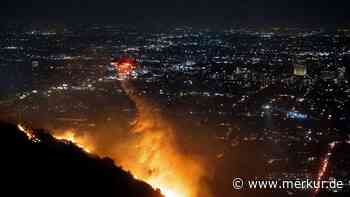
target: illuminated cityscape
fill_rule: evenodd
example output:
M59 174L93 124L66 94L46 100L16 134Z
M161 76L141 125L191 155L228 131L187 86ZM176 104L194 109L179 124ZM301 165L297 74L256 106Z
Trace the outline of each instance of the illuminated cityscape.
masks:
M305 25L280 25L279 20L293 24L290 18L296 10L282 5L285 15L276 12L270 7L282 7L277 3L266 2L266 15L260 3L249 1L229 11L223 7L233 4L221 2L213 5L209 2L175 4L173 10L159 2L156 9L153 4L140 3L138 8L131 7L128 2L121 3L119 8L110 2L105 5L94 4L89 1L86 5L94 7L83 11L77 8L82 4L69 4L73 10L67 8L66 16L62 16L63 22L56 22L55 17L46 19L40 11L55 13L61 17L65 3L52 7L43 3L34 8L36 15L17 6L20 11L31 16L32 23L23 19L9 20L0 24L0 123L12 124L25 138L20 142L36 151L45 148L60 156L66 153L70 159L78 155L87 165L99 180L110 180L112 176L106 172L121 172L110 186L125 181L126 186L122 184L114 186L118 192L111 196L149 197L141 192L153 197L260 197L271 196L320 197L347 196L350 192L350 29L348 25L339 25L331 20L346 21L347 15L339 16L331 10L330 25L317 24L324 16L310 8L316 4L305 3L302 18L295 17L296 22L304 21ZM324 181L341 180L347 184L337 188L279 189L247 189L247 185L241 190L234 189L233 180L238 177L247 180L307 180ZM12 14L9 3L4 12L5 18L11 18ZM241 22L233 24L225 22L226 17ZM251 16L244 17L243 8L250 11ZM107 166L114 170L96 171ZM103 164L92 164L91 158ZM127 194L118 193L120 186ZM65 146L72 148L73 154L66 150ZM195 6L199 11L187 10ZM105 22L94 22L94 17ZM203 17L201 23L197 22L199 16ZM118 18L124 22L112 22ZM76 16L87 16L84 20ZM327 10L325 5L321 10Z

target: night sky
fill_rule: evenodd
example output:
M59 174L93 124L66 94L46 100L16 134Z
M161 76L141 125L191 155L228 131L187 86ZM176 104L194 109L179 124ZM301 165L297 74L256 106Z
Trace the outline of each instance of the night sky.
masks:
M348 25L350 17L350 13L348 9L350 6L350 2L346 0L263 0L175 0L171 1L165 0L146 0L142 1L132 0L62 0L58 1L40 0L31 1L9 0L3 0L0 10L2 22L17 21L45 21L92 22L123 23L139 22L143 23L148 22L197 24L217 24L264 25L311 25L315 26L320 25Z

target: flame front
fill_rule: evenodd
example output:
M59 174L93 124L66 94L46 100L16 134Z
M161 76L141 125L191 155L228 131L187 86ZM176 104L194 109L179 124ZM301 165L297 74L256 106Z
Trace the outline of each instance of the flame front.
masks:
M194 184L191 179L196 179L194 174L198 172L198 169L194 162L189 159L178 155L168 143L165 138L166 137L158 133L149 133L147 134L142 134L140 141L134 141L135 144L128 154L129 158L121 158L120 162L123 167L128 169L140 179L146 181L154 187L159 188L164 195L168 197L188 197L193 196L193 192Z
M73 129L69 129L67 130L62 132L58 132L54 133L54 137L59 140L64 140L73 143L77 146L82 149L86 152L91 153L93 149L92 145L93 144L89 142L88 138L89 137L85 135L83 136L78 136L76 131Z
M135 120L130 126L130 133L129 137L115 139L113 148L108 150L101 148L107 144L100 144L97 138L75 129L58 130L54 130L53 136L57 139L73 143L88 153L92 152L99 155L108 156L115 160L121 166L132 173L135 178L146 182L155 188L160 189L161 193L166 197L195 197L199 196L204 197L212 196L206 191L203 192L203 187L200 187L200 181L204 173L198 159L178 145L175 131L171 125L157 109L158 106L145 98L136 94L136 88L126 80L121 80L121 85L126 94L135 104L137 111L137 115ZM119 74L118 79L129 79L129 76L135 66L130 62L121 62L116 65ZM23 131L30 137L31 132L26 132L26 129L19 125L19 129ZM94 135L104 135L99 132Z

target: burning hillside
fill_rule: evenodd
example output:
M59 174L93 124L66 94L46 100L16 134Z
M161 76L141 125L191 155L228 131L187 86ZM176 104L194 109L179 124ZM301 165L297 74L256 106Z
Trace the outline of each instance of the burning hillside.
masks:
M57 140L46 132L30 129L22 125L17 126L13 125L0 123L0 127L3 141L0 146L4 151L2 157L1 171L3 183L1 193L17 196L25 191L26 195L45 196L57 195L64 196L70 195L89 196L93 195L100 196L161 197L160 191L155 191L152 187L141 181L134 179L131 174L114 165L114 163L111 159L98 157L85 152L85 147L76 145L66 140Z

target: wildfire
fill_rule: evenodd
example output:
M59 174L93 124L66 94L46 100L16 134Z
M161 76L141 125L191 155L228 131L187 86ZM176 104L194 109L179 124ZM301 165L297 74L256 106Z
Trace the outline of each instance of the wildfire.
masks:
M177 193L177 192L165 189L161 189L161 192L167 197L181 197L182 195Z
M92 144L88 142L87 136L79 136L75 133L78 133L72 129L71 130L67 130L61 133L62 132L58 132L53 135L56 139L61 140L67 141L73 143L77 146L83 150L88 153L91 153L92 151Z
M196 197L199 190L200 181L203 171L198 161L180 150L176 141L175 132L168 121L166 121L160 112L154 109L157 107L153 105L144 98L132 93L136 90L127 81L123 81L122 86L129 97L135 104L137 109L137 115L136 119L132 125L132 138L121 146L119 143L113 156L119 164L131 172L140 179L159 189L167 197ZM124 158L122 155L128 155Z
M26 134L27 138L33 142L37 142L36 143L40 142L40 139L37 138L31 129L27 128L24 126L20 124L19 125L18 123L17 128L25 134Z
M155 188L159 188L166 197L189 197L193 196L195 184L192 180L195 179L199 169L195 162L188 158L179 155L174 149L171 144L162 133L152 132L147 133L137 133L141 139L128 143L127 153L128 157L123 158L119 158L121 166L129 170L138 177L138 179L145 181ZM119 153L115 155L118 157Z
M25 132L25 130L23 126L19 124L17 126L20 131Z
M125 62L118 64L118 70L122 73L128 73L132 70L133 66L130 62Z
M146 98L133 94L137 91L128 80L122 80L121 86L128 96L135 104L137 111L137 116L132 126L133 139L127 141L122 145L118 144L112 157L122 166L133 173L139 179L144 181L157 188L167 197L196 197L199 189L199 184L202 173L202 167L190 155L180 152L179 148L175 141L174 131L169 123L164 118L160 112L156 110L157 106L153 105ZM114 64L118 74L117 78L122 79L130 79L130 76L136 65L134 60L122 58Z
M321 162L321 166L319 170L319 172L317 176L317 181L321 181L323 178L328 168L330 157L332 156L333 152L334 149L339 142L333 142L329 144L328 150L324 158ZM320 189L319 187L315 189L314 195L316 196Z
M75 131L73 130L67 130L66 132L60 133L55 134L52 136L58 140L62 140L73 143L77 146L82 149L86 152L91 153L92 145L90 144L85 136L77 136ZM29 140L35 143L37 143L41 142L40 140L31 129L27 128L23 125L18 123L17 128L25 134Z
M76 130L72 129L61 131L54 131L53 135L56 139L74 143L79 147L89 153L92 151L97 154L111 157L120 165L125 169L130 171L136 179L143 180L155 188L158 188L165 197L198 197L196 196L206 197L211 196L207 193L202 193L198 196L198 192L203 189L200 186L200 180L203 174L203 168L193 156L180 149L175 136L176 134L171 125L162 115L159 111L155 110L157 106L152 104L145 98L133 93L137 90L126 80L122 80L121 85L126 94L135 104L137 111L137 116L131 127L130 137L126 139L116 139L114 148L106 152L102 152L95 148L96 139L84 134L80 135ZM122 79L129 79L136 65L134 60L127 59L123 59L112 63L118 72L117 78ZM18 128L22 131L26 133L29 138L32 134L19 124Z
M195 195L197 180L200 170L199 166L191 159L180 155L175 149L170 132L170 128L163 126L164 122L160 121L160 125L156 127L153 121L147 123L147 127L142 126L148 121L143 115L138 117L142 117L142 121L136 121L134 129L139 129L138 133L134 133L138 139L138 140L126 142L127 150L124 149L120 154L110 155L113 158L120 161L120 163L125 169L130 170L136 179L142 180L148 183L155 188L158 188L165 197L194 197ZM56 130L53 134L53 137L58 140L65 142L73 143L86 152L91 153L95 150L90 136L84 135L78 135L76 130L72 129L68 129L63 131ZM29 139L34 142L39 142L32 130L29 129L22 125L18 124L17 126L20 131L24 132ZM148 132L152 128L156 130ZM165 129L162 131L158 129Z
M121 58L121 59L117 61L113 61L111 64L114 66L118 74L118 78L121 79L126 79L130 77L136 65L135 60L130 58Z
M124 168L131 171L135 178L146 182L155 188L158 188L165 197L194 197L194 190L195 184L192 180L197 174L198 176L199 169L191 159L179 155L175 150L172 143L168 140L172 137L168 136L156 129L156 132L152 132L134 133L137 140L127 141L124 149L115 148L121 152L110 155L115 160ZM77 135L77 130L70 129L62 132L56 131L54 137L59 140L63 140L74 143L87 152L95 151L93 145L90 140L89 136L83 135L84 136Z

